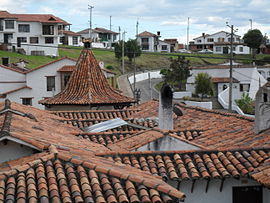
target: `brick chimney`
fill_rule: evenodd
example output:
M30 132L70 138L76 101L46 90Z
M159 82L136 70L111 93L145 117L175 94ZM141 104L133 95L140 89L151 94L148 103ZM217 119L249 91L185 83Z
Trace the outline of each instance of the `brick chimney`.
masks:
M173 128L173 107L172 103L173 97L173 93L169 85L165 84L164 84L161 89L159 96L159 128L161 129L168 130L172 130Z
M265 86L260 87L256 95L255 108L255 131L257 134L267 129L270 129L270 82L269 82L264 85Z

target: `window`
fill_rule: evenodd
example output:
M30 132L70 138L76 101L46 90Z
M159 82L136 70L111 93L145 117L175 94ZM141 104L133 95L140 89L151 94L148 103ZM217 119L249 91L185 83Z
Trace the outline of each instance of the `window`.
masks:
M214 42L214 39L213 38L209 38L208 37L207 42Z
M243 47L239 47L239 52L243 52Z
M149 38L143 38L141 39L142 43L148 43L149 42Z
M55 76L47 76L47 91L54 91L55 89Z
M43 31L43 35L54 35L54 25L44 25L42 26L43 30L42 28Z
M149 45L142 45L142 50L149 50Z
M219 39L218 37L218 42L224 42L225 39L220 37Z
M250 87L250 84L240 84L240 91L243 92L248 92Z
M268 97L267 93L263 93L263 100L264 102L268 102Z
M17 37L17 41L24 42L22 43L27 43L27 38L25 37Z
M38 44L39 42L39 38L37 37L30 37L30 43L33 44Z
M14 29L14 20L5 20L5 28L8 29Z
M18 31L21 32L28 32L26 33L30 32L30 25L28 24L19 24L18 27Z
M52 37L45 37L45 44L53 44L54 42L54 38Z
M216 48L216 52L221 52L221 47L217 46L218 47L214 47Z
M64 44L65 40L65 39L64 35L63 37L60 37L60 43Z
M203 42L201 40L197 40L198 44L199 43Z
M233 50L234 52L236 49L234 45Z
M64 75L64 86L65 88L70 78L70 75Z
M244 187L233 187L233 203L254 203L254 202L258 203L262 203L263 201L263 194L262 187L260 186L246 186Z
M77 36L73 36L73 45L77 45L78 43L78 37Z
M227 90L227 85L225 83L223 86L223 92L226 88Z
M32 98L22 98L22 104L24 105L28 105L32 106Z
M162 45L161 50L166 51L167 49L167 45Z
M231 42L231 38L228 38L228 42ZM234 42L234 40L236 39L232 38L232 42Z
M3 31L3 22L4 21L0 20L0 31Z

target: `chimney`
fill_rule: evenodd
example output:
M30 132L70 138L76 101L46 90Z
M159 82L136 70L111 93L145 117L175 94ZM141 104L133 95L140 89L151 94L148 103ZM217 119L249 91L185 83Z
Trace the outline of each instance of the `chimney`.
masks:
M2 57L2 65L7 66L9 65L9 57Z
M157 36L160 36L160 31L157 31Z
M161 129L168 130L172 130L173 128L173 107L172 103L173 97L173 93L169 85L165 84L164 84L161 89L159 97L159 128Z
M267 82L264 86L260 87L256 95L255 108L255 133L257 134L265 130L270 129L270 82Z

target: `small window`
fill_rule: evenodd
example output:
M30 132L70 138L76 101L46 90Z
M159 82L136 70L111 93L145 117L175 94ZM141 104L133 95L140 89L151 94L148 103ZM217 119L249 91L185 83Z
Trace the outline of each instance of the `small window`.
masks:
M47 76L47 91L55 91L55 76Z
M53 44L54 42L54 38L52 37L45 37L45 44Z
M263 93L263 100L264 102L268 102L268 94L267 93Z
M43 35L54 35L54 25L43 25L42 27L43 33L42 31Z
M250 87L250 84L240 84L240 91L243 92L248 92Z
M141 39L142 43L148 43L149 42L149 38L143 38Z
M33 44L38 44L39 42L39 38L37 37L30 37L30 43Z
M18 26L18 30L19 32L28 33L30 32L30 25L28 24L19 24Z
M243 52L243 47L239 47L239 52Z
M17 41L25 43L27 43L27 38L25 37L19 37L18 36Z
M22 104L24 105L28 105L32 106L32 98L22 98Z
M225 83L223 86L223 90L227 89L227 85Z
M161 49L164 51L167 51L167 45L162 45Z
M14 29L14 20L5 20L5 28L8 29Z
M149 50L149 45L142 45L142 50Z
M77 36L73 36L73 45L77 45L78 43L78 37Z
M216 52L221 52L221 47L217 46L218 47L214 47L216 48Z
M65 75L64 78L64 86L65 88L70 78L70 75Z
M232 187L233 197L233 203L255 203L253 202L259 203L263 203L263 191L261 186L248 186L244 187Z
M213 38L209 38L208 37L207 42L214 42L214 39Z

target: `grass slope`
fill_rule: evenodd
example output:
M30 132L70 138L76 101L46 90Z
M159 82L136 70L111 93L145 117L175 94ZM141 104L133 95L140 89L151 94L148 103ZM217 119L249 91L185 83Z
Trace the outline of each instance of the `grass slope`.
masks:
M29 62L28 67L33 68L40 66L62 57L67 56L76 59L78 58L80 54L81 48L77 47L65 47L61 46L59 49L59 57L54 58L47 56L29 56L11 52L0 51L0 57L4 57L6 56L10 58L10 63L18 62L20 58ZM171 56L161 55L156 54L152 53L143 53L140 57L136 58L136 66L138 71L145 70L151 70L164 68L169 67L170 61ZM113 51L98 49L93 49L94 54L97 60L101 60L104 61L106 67L108 66L112 66L114 71L120 74L121 72L121 66L120 62L116 59ZM227 57L229 56L224 55L202 54L204 55L195 54L189 55L191 54L186 54L186 59L190 60L191 65L205 65L223 63L227 60L222 59L204 58L205 59L190 57L187 56L192 56ZM125 72L129 72L133 70L133 65L129 62L127 57L125 57ZM243 58L250 59L250 55L239 55L235 58ZM264 55L257 55L257 59L261 59ZM177 57L176 55L172 57Z

